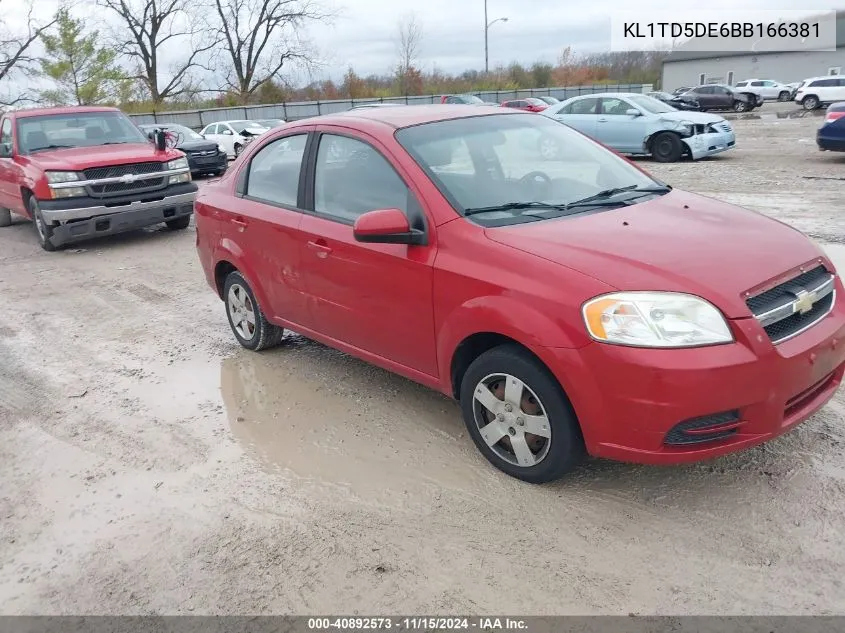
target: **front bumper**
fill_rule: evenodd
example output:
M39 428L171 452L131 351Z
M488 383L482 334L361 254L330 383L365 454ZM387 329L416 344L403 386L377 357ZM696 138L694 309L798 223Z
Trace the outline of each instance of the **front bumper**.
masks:
M191 154L185 154L188 160L190 171L195 174L209 172L224 172L228 167L228 155L224 152L217 152L216 154L208 156L198 156Z
M150 193L138 194L107 198L71 198L55 200L39 200L39 205L44 220L50 225L72 221L76 221L112 214L150 209L167 208L190 204L192 207L198 189L196 183L190 182L170 186L164 189Z
M729 132L715 132L699 134L681 139L689 149L692 159L695 160L723 152L735 147L735 134L733 130Z
M823 406L842 383L845 372L845 294L841 280L837 280L837 300L830 314L802 334L774 346L753 318L732 320L731 324L736 340L734 344L679 350L642 349L596 343L577 350L544 348L538 349L565 388L581 423L588 450L594 456L639 463L666 464L696 461L727 454L765 442L791 430ZM667 435L680 423L733 411L738 412L739 427L727 437L682 446L667 444Z
M828 137L817 133L817 144L820 150L831 151L845 152L845 138Z

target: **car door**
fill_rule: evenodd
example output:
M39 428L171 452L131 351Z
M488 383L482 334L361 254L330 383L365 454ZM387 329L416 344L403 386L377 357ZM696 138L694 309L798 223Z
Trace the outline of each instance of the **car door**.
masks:
M620 152L627 153L635 153L644 151L645 132L643 116L633 116L627 113L629 109L640 110L636 106L624 99L613 97L602 97L600 103L600 113L597 119L596 138L607 145Z
M20 168L15 161L12 125L11 119L3 118L0 128L0 143L4 146L5 150L0 157L0 208L15 210L19 210L20 203L15 201L20 199L19 190Z
M208 140L216 142L224 148L225 151L226 145L223 139L219 136L218 130L219 126L215 123L216 124L211 124L204 129L201 135Z
M711 109L716 107L714 91L712 86L701 86L692 93L697 100L701 109Z
M595 138L596 134L597 120L600 112L599 108L600 100L596 97L585 97L573 101L555 114L554 118L591 137Z
M375 139L344 129L324 127L312 155L309 206L314 212L304 217L300 228L306 243L303 258L304 281L315 318L317 332L334 340L430 376L437 376L432 299L433 262L436 250L431 233L428 245L359 243L353 237L353 222L364 213L375 209L398 208L407 214L411 227L430 227L418 193L398 163Z
M715 86L713 87L716 98L717 107L721 109L728 109L732 108L734 100L734 93L730 90L721 86Z
M230 209L227 219L230 225L231 238L250 259L251 268L261 276L258 280L269 300L268 313L294 324L306 327L313 327L303 289L301 269L302 239L299 227L303 217L302 209L304 192L302 167L310 128L300 129L293 133L267 142L250 156L249 162L238 175L237 190L239 198L236 209Z

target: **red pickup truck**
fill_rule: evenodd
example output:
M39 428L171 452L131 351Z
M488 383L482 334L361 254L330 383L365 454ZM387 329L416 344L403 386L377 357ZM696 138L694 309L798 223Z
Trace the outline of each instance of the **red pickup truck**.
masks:
M0 119L0 226L9 226L12 212L33 220L41 246L50 252L70 243L162 223L175 230L188 228L198 187L192 182L189 165L183 152L167 148L162 135L152 142L119 109L106 107L64 107L34 109L6 112Z

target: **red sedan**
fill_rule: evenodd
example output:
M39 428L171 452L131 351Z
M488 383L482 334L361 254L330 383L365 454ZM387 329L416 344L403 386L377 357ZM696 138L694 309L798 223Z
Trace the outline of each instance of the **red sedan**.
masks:
M222 300L235 338L245 347L257 351L278 344L287 328L458 398L470 436L487 459L504 472L530 482L550 481L573 469L586 454L636 462L664 464L699 460L754 446L794 428L830 400L845 374L845 287L825 253L798 231L764 215L672 188L587 137L552 119L496 107L411 106L355 111L287 124L255 140L220 180L202 187L196 205L197 248L208 282ZM538 146L550 136L563 150L552 160L544 160ZM396 424L422 423L397 416Z
M541 112L550 106L549 104L538 98L525 98L527 99L509 100L501 102L501 107L505 107L515 109L531 112Z

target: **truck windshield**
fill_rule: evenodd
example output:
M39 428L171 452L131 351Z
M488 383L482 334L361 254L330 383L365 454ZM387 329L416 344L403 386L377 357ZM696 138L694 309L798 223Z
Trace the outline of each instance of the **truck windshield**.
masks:
M121 112L106 111L102 112L68 113L19 118L17 123L18 143L21 153L26 154L52 149L84 147L108 144L145 143L149 142L140 130Z

